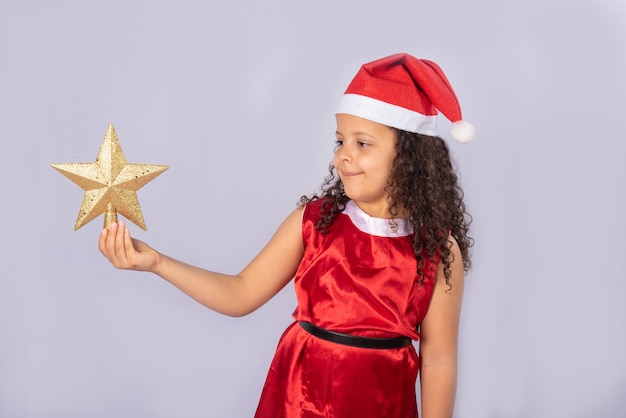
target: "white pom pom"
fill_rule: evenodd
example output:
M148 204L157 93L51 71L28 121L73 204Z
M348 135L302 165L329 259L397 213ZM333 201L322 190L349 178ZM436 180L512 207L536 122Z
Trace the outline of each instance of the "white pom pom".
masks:
M452 124L451 133L452 138L458 142L462 144L469 142L473 138L475 134L475 128L471 123L463 121L459 121Z

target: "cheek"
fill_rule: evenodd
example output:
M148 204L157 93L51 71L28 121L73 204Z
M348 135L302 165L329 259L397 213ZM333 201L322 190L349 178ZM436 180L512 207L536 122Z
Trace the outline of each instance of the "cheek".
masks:
M395 159L395 151L393 154L389 155L386 159L385 169L387 172L389 177L390 176L391 176L392 171Z
M387 176L391 174L391 166L386 159L377 159L368 161L368 166L370 171L377 174L377 176Z
M392 168L392 164L379 164L376 168L376 177L381 181L387 183L391 176Z

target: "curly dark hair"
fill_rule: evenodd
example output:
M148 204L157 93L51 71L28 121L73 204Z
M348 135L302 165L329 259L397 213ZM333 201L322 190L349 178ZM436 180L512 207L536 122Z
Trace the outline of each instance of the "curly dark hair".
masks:
M387 187L390 200L390 213L393 219L400 215L408 217L412 221L414 228L413 248L417 263L418 282L423 283L425 275L424 268L426 258L434 262L438 258L442 261L446 284L450 287L451 265L453 258L450 249L452 244L448 237L450 235L456 239L463 259L464 270L468 271L472 267L468 249L473 245L473 240L468 234L472 218L467 212L463 200L464 194L458 183L458 178L452 163L449 148L445 141L439 137L419 134L391 128L395 131L397 139L395 147L396 153ZM343 184L331 163L329 167L329 174L322 184L319 195L305 196L300 197L300 206L317 199L325 198L320 217L314 227L325 235L336 217L343 210L349 198L345 193Z

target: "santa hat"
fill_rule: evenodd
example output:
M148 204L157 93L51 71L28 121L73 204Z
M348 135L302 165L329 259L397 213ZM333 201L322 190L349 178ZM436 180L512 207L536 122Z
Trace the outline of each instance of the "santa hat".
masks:
M436 118L439 111L452 122L451 136L460 143L466 143L472 139L475 132L473 126L467 122L462 121L461 109L456 96L447 78L438 65L431 61L416 58L410 55L402 53L383 58L363 65L350 84L341 99L337 113L350 114L402 130L433 136L437 136L436 125Z

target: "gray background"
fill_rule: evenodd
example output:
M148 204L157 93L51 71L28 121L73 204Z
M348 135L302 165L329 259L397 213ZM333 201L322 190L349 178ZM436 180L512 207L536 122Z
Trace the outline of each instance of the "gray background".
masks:
M477 126L477 138L466 146L451 144L474 221L474 268L468 277L462 322L457 417L621 417L626 407L625 236L626 191L624 101L626 94L626 4L623 0L467 1L230 1L0 1L0 113L2 141L2 261L0 265L0 417L247 417L253 414L275 346L295 306L291 285L260 310L242 319L225 318L204 308L151 274L114 270L96 250L102 216L76 232L72 230L84 192L50 167L49 163L93 162L109 122L114 122L128 162L171 165L171 169L138 192L149 232L133 227L134 235L173 256L218 271L236 273L258 252L301 195L313 192L324 178L334 144L334 107L361 63L400 51L435 60L443 67L460 97L465 117Z

